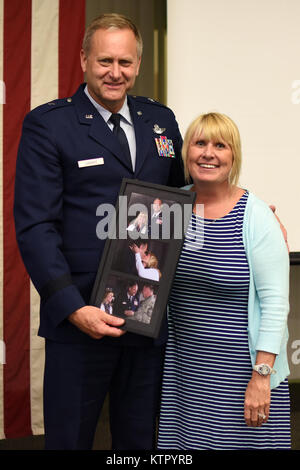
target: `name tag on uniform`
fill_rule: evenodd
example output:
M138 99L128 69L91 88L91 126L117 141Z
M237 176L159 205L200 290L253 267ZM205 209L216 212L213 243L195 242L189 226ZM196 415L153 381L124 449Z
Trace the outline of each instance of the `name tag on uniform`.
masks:
M78 161L78 167L81 168L93 166L102 165L104 164L104 158L102 157L98 158L91 159Z

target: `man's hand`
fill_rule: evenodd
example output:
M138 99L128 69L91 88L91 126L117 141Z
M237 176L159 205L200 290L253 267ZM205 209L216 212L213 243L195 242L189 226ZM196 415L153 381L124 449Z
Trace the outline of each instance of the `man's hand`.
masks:
M110 315L98 308L93 306L86 306L79 309L74 312L68 317L70 322L72 323L82 331L90 336L95 339L100 339L104 336L108 336L117 337L121 336L126 332L118 328L124 324L125 320L121 318Z
M274 205L270 205L270 207L274 214L276 218L279 223L281 230L283 234L284 239L288 250L289 252L289 247L287 237L287 231L281 222L279 218L275 212L276 211L276 207Z
M140 248L134 243L133 242L130 246L129 244L129 247L131 250L132 251L135 253L139 253L140 252Z

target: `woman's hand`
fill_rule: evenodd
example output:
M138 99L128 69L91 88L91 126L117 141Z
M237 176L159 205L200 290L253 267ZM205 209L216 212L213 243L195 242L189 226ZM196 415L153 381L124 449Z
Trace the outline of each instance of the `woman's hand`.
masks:
M244 414L245 420L247 425L253 427L261 426L263 423L267 422L269 415L271 394L270 385L270 376L260 376L257 372L253 371L252 377L248 384L245 395L244 410Z

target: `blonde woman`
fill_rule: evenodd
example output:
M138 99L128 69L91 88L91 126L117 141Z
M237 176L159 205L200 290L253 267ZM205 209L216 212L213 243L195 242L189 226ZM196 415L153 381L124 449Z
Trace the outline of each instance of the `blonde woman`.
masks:
M105 292L104 297L99 308L109 314L113 314L113 306L114 294L112 290L111 289L107 289Z
M290 449L290 430L287 347L287 317L289 309L289 256L279 224L269 206L238 184L241 162L241 144L238 128L231 119L219 113L210 113L198 117L188 128L183 147L186 177L193 183L185 188L196 193L196 202L177 269L169 302L169 335L165 363L158 447L162 449L203 449L226 450L249 449ZM204 204L204 215L197 214L197 204ZM204 233L203 237L194 237L198 226Z
M147 213L143 212L140 212L136 218L131 222L127 229L129 231L136 231L144 235L147 234L148 226L148 217Z
M159 281L161 274L160 270L158 268L158 260L156 256L151 252L147 250L146 251L141 247L137 246L136 244L132 244L129 248L135 253L136 268L139 276L148 279L152 280Z

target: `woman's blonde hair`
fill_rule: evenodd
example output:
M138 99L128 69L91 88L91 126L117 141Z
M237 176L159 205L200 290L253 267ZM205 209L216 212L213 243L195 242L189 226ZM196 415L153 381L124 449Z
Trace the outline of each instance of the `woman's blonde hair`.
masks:
M157 258L154 254L150 252L150 257L148 263L147 261L147 266L150 268L158 268L158 260Z
M159 277L161 277L161 273L159 269L158 268L158 260L156 256L151 252L149 252L149 256L150 255L148 262L147 260L147 267L149 268L153 268L157 269L159 273Z
M143 223L146 224L148 223L148 214L145 212L140 212L136 218L134 219L134 223L136 223L140 221L140 219L143 219Z
M230 146L233 156L233 161L232 168L229 175L229 183L233 185L237 184L240 176L242 155L241 152L241 143L239 130L234 122L227 116L221 113L211 112L212 113L203 114L196 118L189 126L186 132L182 149L182 156L184 164L184 169L186 181L190 181L191 179L188 168L188 154L191 141L198 138L202 134L207 139L213 141L225 141Z

